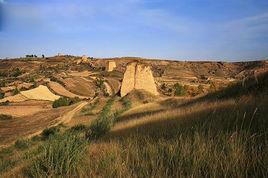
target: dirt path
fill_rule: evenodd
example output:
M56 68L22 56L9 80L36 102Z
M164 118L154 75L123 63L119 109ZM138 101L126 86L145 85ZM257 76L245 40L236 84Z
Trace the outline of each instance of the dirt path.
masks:
M88 104L88 102L82 102L82 103L77 106L77 107L67 113L61 117L60 123L67 124L74 116L77 112L81 110L84 106Z
M50 127L53 127L58 125L59 124L66 124L73 118L75 114L79 111L87 104L89 103L87 102L83 102L80 104L72 110L68 112L62 116L61 116L56 119L58 121L52 125L48 126ZM41 134L43 130L44 129L40 130L28 136L29 137L30 137Z

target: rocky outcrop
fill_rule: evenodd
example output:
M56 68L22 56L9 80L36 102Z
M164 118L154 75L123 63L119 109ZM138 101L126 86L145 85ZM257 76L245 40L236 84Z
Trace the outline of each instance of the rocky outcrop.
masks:
M107 61L106 66L106 70L109 72L113 71L116 66L116 63L113 61Z
M154 95L158 95L159 94L157 90L153 75L151 70L149 66L137 62L133 62L133 63L128 64L125 72L122 84L120 93L122 97L126 95L135 89L140 90L144 90Z

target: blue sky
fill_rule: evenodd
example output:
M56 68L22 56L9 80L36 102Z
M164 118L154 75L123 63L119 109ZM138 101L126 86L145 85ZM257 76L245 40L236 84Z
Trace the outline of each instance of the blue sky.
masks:
M74 0L0 0L0 57L17 57L32 54L51 56L59 52L67 54L80 55L85 55L96 57L134 56L154 58L185 60L251 60L268 58L268 0Z

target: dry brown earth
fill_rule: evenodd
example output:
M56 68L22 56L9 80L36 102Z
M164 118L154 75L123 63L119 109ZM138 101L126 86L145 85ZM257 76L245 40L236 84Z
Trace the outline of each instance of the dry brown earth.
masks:
M26 101L17 103L12 103L7 106L0 106L0 114L13 115L11 116L20 117L31 115L32 115L41 111L45 111L46 110L51 109L51 102L45 101L39 101L30 100Z
M71 98L73 98L77 97L83 99L88 98L83 96L82 96L74 94L75 93L72 93L64 88L62 85L56 82L51 81L48 83L48 87L52 90L57 94L63 96Z

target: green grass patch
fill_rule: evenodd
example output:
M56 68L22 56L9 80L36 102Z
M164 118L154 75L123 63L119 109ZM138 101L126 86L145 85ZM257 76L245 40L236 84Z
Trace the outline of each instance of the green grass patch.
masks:
M87 130L86 137L89 139L96 139L106 134L111 129L113 122L113 118L110 117L111 112L111 108L114 102L114 99L109 99L106 104L103 108L99 116L89 127L88 132Z
M58 99L53 102L52 107L55 108L61 107L64 106L69 106L78 102L82 100L77 97L75 98L62 97Z
M15 143L15 145L14 145L16 149L21 150L23 150L29 148L29 147L31 144L30 140L24 139L18 139Z
M82 124L78 124L80 125L76 125L70 128L69 131L72 132L83 132L87 130L88 128L88 127Z
M131 108L131 104L132 105L130 100L126 98L124 98L120 100L122 102L123 106L123 108L115 111L114 113L111 112L111 108L114 102L114 99L112 99L108 100L106 104L102 110L99 116L96 120L96 121L92 123L86 133L87 140L88 139L97 139L104 135L110 131L114 124L118 119L121 114Z
M87 142L86 140L73 134L64 134L62 135L57 135L53 137L49 138L49 140L42 145L39 149L40 153L37 157L32 160L34 162L30 166L25 169L24 173L29 177L78 177L82 170L83 166L83 161L85 157Z

